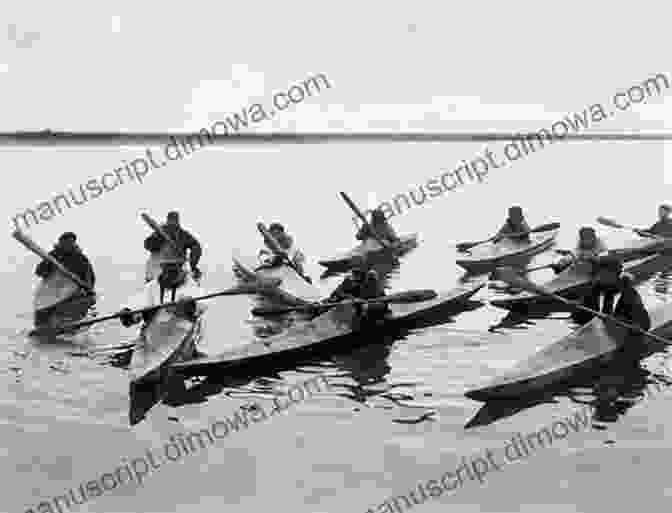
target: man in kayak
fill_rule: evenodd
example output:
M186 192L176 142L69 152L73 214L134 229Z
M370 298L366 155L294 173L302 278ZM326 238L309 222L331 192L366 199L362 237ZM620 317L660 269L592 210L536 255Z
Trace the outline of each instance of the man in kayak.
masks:
M524 217L522 208L518 206L511 206L508 211L508 216L506 221L498 233L498 237L493 242L500 242L504 237L518 242L530 242L530 237L529 233L525 233L522 235L515 235L524 232L529 232L530 228Z
M269 227L269 232L278 243L281 249L285 251L289 259L296 267L301 275L304 275L304 267L306 259L304 254L296 247L292 236L286 233L284 226L278 223L272 223ZM283 261L283 257L274 253L272 248L268 241L264 241L266 248L259 251L259 260L266 266L282 265Z
M203 275L198 267L202 254L202 248L198 240L189 232L181 227L178 212L172 211L167 214L166 222L162 227L166 234L174 240L178 247L178 253L172 257L187 260L187 251L189 251L189 261L193 277L197 280ZM154 254L159 252L168 242L158 233L154 232L144 240L144 246L147 251Z
M361 256L353 257L353 267L351 273L332 293L324 302L335 302L355 299L364 300L364 301L385 296L384 284L375 270L369 269L365 259ZM386 317L390 310L387 304L374 302L366 304L355 303L364 322L376 323Z
M561 272L568 268L569 266L578 262L586 262L593 263L597 257L607 251L607 247L603 240L597 236L593 227L583 227L579 229L577 245L572 254L562 258L557 263L550 265L556 274Z
M392 245L400 240L395 231L386 218L384 213L381 208L376 208L371 213L371 220L369 224L361 227L356 235L356 239L363 241L376 238L369 228L370 225L376 235Z
M672 238L672 219L669 217L672 212L672 206L664 204L659 207L658 212L659 220L648 229L637 230L637 233L642 236L656 235L662 237L668 237Z
M595 260L596 266L591 291L583 298L583 306L609 315L613 315L623 321L637 326L648 331L651 325L650 317L643 304L642 298L634 286L632 275L623 272L623 267L620 260L612 256L605 256ZM575 321L582 324L591 320L593 316L587 312L577 311L571 315ZM617 296L619 298L614 309L614 303ZM600 309L600 299L602 299L602 304Z
M94 287L96 278L93 268L89 260L84 254L76 242L77 236L72 232L66 232L61 235L55 245L53 250L48 254L61 263L64 267L87 283ZM56 269L51 262L44 260L37 265L35 270L35 274L44 279L49 278Z
M204 307L198 304L189 296L184 293L188 290L196 287L195 278L183 268L185 260L179 259L166 259L161 262L161 273L158 278L150 283L147 288L147 296L146 307L155 306L169 302L180 301L179 305L175 306L173 312L180 317L194 321L203 313ZM129 308L125 308L120 311L120 321L126 328L143 321L146 325L151 321L158 310L137 314L133 314Z

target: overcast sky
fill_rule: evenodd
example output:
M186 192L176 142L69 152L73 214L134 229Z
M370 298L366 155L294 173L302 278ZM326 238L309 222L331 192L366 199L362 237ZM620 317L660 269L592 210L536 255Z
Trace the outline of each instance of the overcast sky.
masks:
M431 130L461 130L534 128L537 121L552 120L596 102L608 102L613 93L670 68L667 18L663 2L629 5L610 2L411 2L305 2L141 2L122 1L89 3L64 0L57 2L16 2L4 6L0 38L1 130L53 128L79 130L194 130L316 73L326 73L334 87L257 129L261 130ZM610 120L605 130L660 128L664 110L658 106L654 109L644 107Z

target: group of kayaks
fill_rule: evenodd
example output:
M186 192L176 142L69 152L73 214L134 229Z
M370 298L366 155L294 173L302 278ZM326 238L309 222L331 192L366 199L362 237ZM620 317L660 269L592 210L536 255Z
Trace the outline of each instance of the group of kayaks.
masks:
M290 311L317 312L292 323L283 332L237 347L215 356L199 356L196 347L203 334L202 315L187 320L165 306L154 316L150 324L142 326L139 336L143 342L134 346L130 366L132 384L162 378L166 373L187 376L230 373L273 366L325 350L341 349L352 342L364 344L373 343L384 330L414 327L433 315L437 324L449 321L453 315L467 309L474 295L485 286L487 280L472 280L445 292L426 290L384 296L375 300L389 305L389 311L384 320L374 326L361 323L361 311L354 300L314 308L322 298L320 289L308 282L289 262L271 265L260 265L257 259L234 254L233 261L238 283L235 288L207 295L198 282L184 294L197 299L236 294L254 294ZM533 392L569 376L576 370L609 357L623 347L629 331L597 318L523 362L485 386L467 392L465 396L480 401L517 398L522 394ZM486 273L503 266L523 266L531 257L552 248L560 227L555 223L542 230L531 230L529 239L524 241L506 238L482 243L457 259L456 263L471 274ZM525 291L489 301L491 305L514 311L543 307L547 309L565 305L557 302L557 297L572 299L580 296L591 280L590 269L579 261L543 285L548 294ZM319 261L320 265L333 272L347 271L358 258L372 259L390 257L397 259L419 246L418 234L402 235L393 246L370 237L352 250ZM36 312L76 304L75 318L91 304L81 298L95 299L92 294L82 294L82 287L65 271L41 282L36 290L34 306ZM668 253L652 250L652 240L642 238L617 251L631 274L645 276L672 267L672 259ZM661 333L672 321L672 306L652 314L652 333ZM49 257L24 235L16 236L26 247L43 258ZM78 327L83 327L115 316L79 322ZM350 200L351 207L363 222L368 222Z

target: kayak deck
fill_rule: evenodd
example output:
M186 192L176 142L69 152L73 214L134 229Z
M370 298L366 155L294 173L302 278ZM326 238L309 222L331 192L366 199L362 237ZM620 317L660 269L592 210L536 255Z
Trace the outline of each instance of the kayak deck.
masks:
M470 272L485 272L499 266L516 264L551 247L554 243L559 231L558 229L545 232L530 234L530 242L518 242L506 238L498 242L492 242L480 245L470 251L463 257L456 260L456 264Z
M275 363L282 357L293 357L300 353L318 350L339 342L345 337L363 333L359 328L355 308L348 304L343 304L335 307L310 321L298 323L289 327L286 332L253 342L216 356L201 358L173 365L181 374L192 375L206 374L213 366L220 368L243 367L265 361ZM390 305L392 314L379 329L396 326L400 323L413 322L425 315L437 310L446 308L466 301L485 285L475 284L457 288L438 295L436 299L410 304Z
M259 268L258 263L256 259L237 255L234 258L234 266L241 274L243 282L256 281L267 282L271 280L280 279L281 281L280 285L264 292L265 294L273 296L280 301L291 306L315 302L321 300L321 294L319 289L311 284L307 283L296 271L287 265L283 265L271 267Z
M575 299L581 296L585 289L591 283L591 265L585 262L579 262L559 274L541 286L554 294L559 295L567 299ZM528 291L524 291L506 298L490 300L491 305L505 309L512 310L523 307L528 308L534 305L547 305L557 303L553 298ZM660 271L672 264L672 259L665 255L657 254L624 263L624 270L634 275L637 280L643 275Z
M323 259L317 262L324 267L330 268L339 267L346 267L351 264L353 258L359 256L370 257L376 254L382 253L386 251L380 243L374 239L367 239L354 248L330 258ZM399 242L394 246L397 251L406 252L418 246L418 233L412 234L401 236Z
M483 402L495 399L518 399L521 395L538 392L548 386L568 379L578 370L604 360L630 342L637 344L641 338L631 336L626 329L612 323L606 323L597 317L593 320L523 361L516 364L513 368L496 378L483 388L472 390L465 393L466 397ZM672 324L672 303L658 308L651 312L652 332L660 331Z

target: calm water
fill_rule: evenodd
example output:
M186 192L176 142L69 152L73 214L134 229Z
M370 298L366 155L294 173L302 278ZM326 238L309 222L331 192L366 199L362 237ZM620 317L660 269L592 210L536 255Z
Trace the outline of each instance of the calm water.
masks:
M474 299L484 303L437 326L374 340L363 348L236 386L189 381L192 392L153 407L141 423L129 427L128 375L102 356L86 356L85 352L131 340L134 333L113 322L98 325L80 345L39 345L15 334L29 325L19 314L29 312L36 260L8 236L3 247L6 259L1 271L7 300L2 316L0 425L4 486L0 511L21 511L115 468L152 447L160 447L173 433L204 428L253 400L269 404L269 392L318 374L328 376L334 387L264 423L256 424L149 476L141 488L128 484L86 503L80 512L261 511L273 508L306 513L336 513L374 509L390 496L406 494L418 484L457 468L460 458L490 448L499 450L515 433L531 433L596 401L590 386L568 398L528 407L485 426L464 430L481 405L461 395L572 330L566 313L494 330L507 313L486 304L497 293L485 287ZM354 246L352 221L337 192L344 189L365 208L422 183L483 150L477 144L340 145L213 149L161 170L143 185L128 185L29 232L45 248L62 231L73 229L95 265L103 298L96 308L101 314L118 310L142 285L145 228L137 215L144 210L159 218L171 207L181 210L184 224L204 243L205 286L214 289L232 285L231 250L256 251L260 242L253 223L283 221L310 258L309 274L319 276L318 259ZM391 220L401 233L421 232L422 242L390 279L391 291L422 288L451 289L464 273L455 265L455 242L486 238L498 228L509 204L522 204L532 225L559 220L563 225L557 247L571 248L577 228L604 214L629 225L646 226L655 220L657 203L665 200L663 144L571 143L493 173L484 184L473 183ZM590 429L571 435L525 460L486 477L484 486L470 481L453 494L415 507L413 511L530 511L587 512L631 509L646 496L651 508L660 509L672 500L668 476L672 430L669 414L672 397L665 385L672 373L659 353L642 362L642 371L619 377ZM142 149L68 148L55 150L5 150L0 155L4 168L17 170L16 190L4 205L6 217L117 166L120 161L142 153ZM248 322L250 299L238 297L210 300L202 351L214 354L252 339L254 326ZM670 302L669 278L657 274L639 287L648 307ZM632 238L628 233L598 229L613 247ZM551 262L556 256L549 251L533 259L534 266ZM326 295L338 284L338 277L319 282ZM543 282L553 273L540 270L532 278Z

